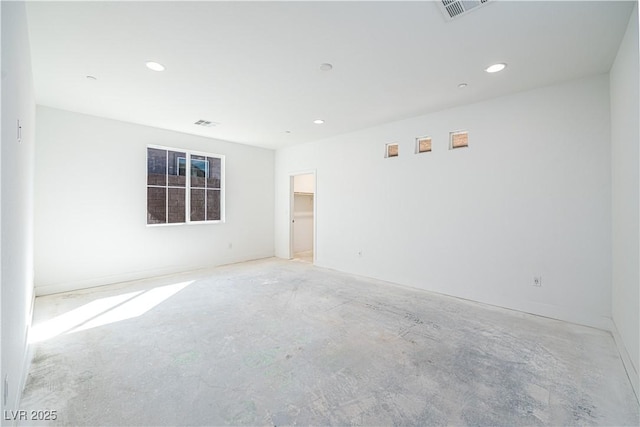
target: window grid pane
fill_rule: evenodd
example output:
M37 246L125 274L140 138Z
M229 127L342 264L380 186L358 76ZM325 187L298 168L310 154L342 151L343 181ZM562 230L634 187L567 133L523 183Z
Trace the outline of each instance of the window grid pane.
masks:
M398 157L399 153L399 147L398 143L390 143L385 146L386 151L385 155L387 158Z
M168 151L168 159L167 168L168 184L169 186L180 187L186 187L186 175L184 165L184 161L186 157L186 153L173 151Z
M147 192L147 224L157 224L166 223L166 189L161 187L148 187Z
M157 185L162 186L166 185L166 167L167 151L158 149L148 148L147 152L148 162L148 174L147 185Z
M220 203L220 190L207 190L207 220L221 220Z
M466 147L468 147L468 133L465 131L460 131L458 132L451 132L450 134L450 138L451 142L450 145L451 149Z
M207 179L207 188L220 189L221 181L221 158L216 158L208 157L207 159L209 166L209 175Z
M180 150L164 149L160 147L147 147L147 165L148 169L147 188L147 224L174 224L194 222L219 221L222 219L222 192L223 178L222 157L194 154Z
M431 152L432 148L432 141L430 137L424 137L422 138L418 138L417 140L418 144L418 153Z
M191 195L191 208L190 221L204 221L206 217L205 213L206 209L205 202L206 204L205 193L206 190L202 189L194 189L192 188L190 193Z
M205 157L201 156L192 155L190 165L191 163L191 188L205 188L206 184L206 180L208 176L208 163Z
M186 205L186 192L184 188L168 188L168 223L181 223L185 222L186 218L186 213L185 209Z

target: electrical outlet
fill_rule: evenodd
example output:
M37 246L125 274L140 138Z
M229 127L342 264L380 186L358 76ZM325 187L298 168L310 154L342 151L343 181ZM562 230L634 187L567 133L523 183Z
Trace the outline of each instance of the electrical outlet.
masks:
M233 246L231 242L229 242L228 245L228 249L231 250Z
M19 118L17 121L17 142L20 143L22 142L22 128Z
M542 285L542 277L540 276L534 276L533 281L533 286L537 287L541 287Z
M6 406L8 401L9 385L8 379L8 375L9 374L5 375L3 390L3 406Z

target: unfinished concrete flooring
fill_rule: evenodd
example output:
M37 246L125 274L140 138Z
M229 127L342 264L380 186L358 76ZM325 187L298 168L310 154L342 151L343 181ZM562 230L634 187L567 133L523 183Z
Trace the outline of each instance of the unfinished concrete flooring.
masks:
M610 334L599 330L463 301L318 268L305 263L270 259L217 268L213 270L38 298L36 304L34 357L22 402L22 410L57 410L57 421L18 423L37 425L458 425L510 426L523 425L639 425L638 404Z

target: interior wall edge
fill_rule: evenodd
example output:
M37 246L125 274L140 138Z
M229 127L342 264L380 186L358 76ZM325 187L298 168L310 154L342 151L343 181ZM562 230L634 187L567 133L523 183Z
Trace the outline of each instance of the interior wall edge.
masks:
M638 311L640 304L640 226L639 222L640 202L639 189L640 159L638 118L640 97L639 84L640 56L638 47L640 43L638 5L636 1L624 36L610 71L612 177L612 267L612 322L614 326L614 338L637 398L639 394L640 346L640 323Z
M640 375L633 364L627 348L623 339L619 332L614 320L612 319L610 323L610 330L619 353L624 367L631 384L637 400L640 405Z
M442 296L454 298L484 305L531 315L543 317L612 332L614 327L612 320L609 316L603 315L586 315L578 310L569 310L565 307L519 300L510 299L506 298L499 301L492 299L484 299L480 297L471 297L467 295L443 292L438 290L428 288L409 283L405 283L394 281L384 278L340 269L320 263L315 263L317 267L324 268L347 274L352 274L370 279L383 281L393 286L397 286L417 290ZM283 257L278 257L282 259L288 259Z
M28 337L32 317L34 292L33 235L33 214L34 210L33 183L35 135L35 102L30 57L30 46L26 15L26 2L0 2L1 52L2 77L1 82L2 107L1 128L1 235L1 284L0 289L2 309L0 323L2 327L0 347L2 351L0 376L3 416L19 409L23 389L26 382L30 360Z
M31 324L30 324L25 335L25 342L24 355L22 365L22 370L23 374L20 379L18 386L19 393L17 397L16 408L21 408L21 403L22 393L25 388L29 372L31 363L33 358L33 346L30 345L29 340L29 336L31 332ZM36 297L34 292L32 299L34 303ZM30 319L34 319L31 316Z

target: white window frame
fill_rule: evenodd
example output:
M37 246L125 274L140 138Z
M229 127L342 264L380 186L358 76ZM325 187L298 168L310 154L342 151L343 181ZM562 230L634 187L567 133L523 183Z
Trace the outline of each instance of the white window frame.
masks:
M185 222L165 223L150 224L146 223L147 227L187 225L210 224L224 223L226 220L225 215L226 211L225 206L225 190L226 184L225 173L225 155L207 152L198 151L181 148L151 144L147 144L145 150L146 165L147 171L145 177L146 181L148 174L148 148L154 149L185 153ZM192 155L214 158L218 158L221 162L220 181L220 220L203 220L193 221L190 219L191 201L191 178L190 167ZM154 187L161 188L183 188L168 185L162 186L150 185L147 183L144 188ZM167 215L169 211L168 206L168 193L165 199L165 211ZM206 193L205 191L205 213L206 211ZM175 166L179 169L179 164ZM168 163L166 169L168 172ZM167 162L169 161L167 156Z

